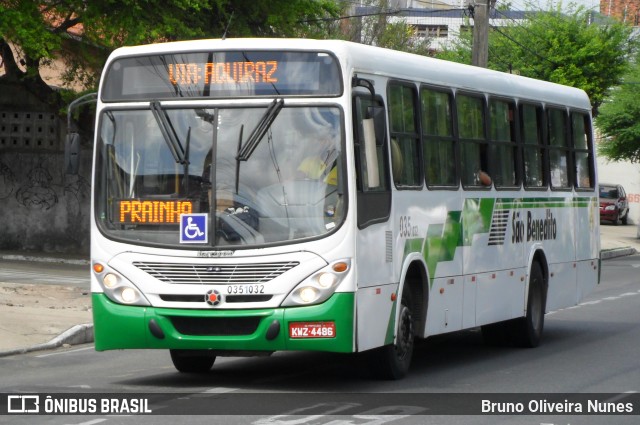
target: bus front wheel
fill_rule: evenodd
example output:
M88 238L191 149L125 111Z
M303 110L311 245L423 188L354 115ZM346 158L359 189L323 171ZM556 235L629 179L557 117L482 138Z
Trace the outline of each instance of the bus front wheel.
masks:
M207 351L191 350L181 350L171 349L170 352L172 362L177 370L182 373L203 373L209 371L215 362L216 356L206 352Z
M378 348L371 352L370 365L372 372L378 377L384 379L395 380L403 378L407 374L411 361L414 345L414 332L411 293L410 288L405 286L401 300L396 339L395 343Z

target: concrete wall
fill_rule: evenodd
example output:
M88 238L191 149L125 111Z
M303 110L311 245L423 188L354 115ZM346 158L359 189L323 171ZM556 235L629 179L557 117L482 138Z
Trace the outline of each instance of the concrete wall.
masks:
M66 134L66 123L57 110L46 104L17 84L0 81L0 250L41 251L89 255L89 226L91 158L90 143L81 157L80 174L76 176L66 175L64 168L64 141Z
M63 168L64 152L14 152L0 151L0 250L17 250L85 254L89 254L90 168L90 152L83 152L81 171L80 175L66 175Z

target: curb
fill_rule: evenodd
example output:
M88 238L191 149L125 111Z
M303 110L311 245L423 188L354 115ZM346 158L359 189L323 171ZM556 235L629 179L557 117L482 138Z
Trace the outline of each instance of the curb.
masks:
M633 255L637 253L636 249L632 247L623 247L621 248L617 248L602 250L601 253L601 260L605 260L619 257Z
M75 345L94 342L93 323L88 324L84 324L76 325L50 340L50 341L42 344L38 344L30 347L15 349L4 351L0 351L0 357L22 354L35 351L47 350L57 348L66 345Z
M4 260L23 261L39 262L56 263L61 263L77 265L89 265L91 261L83 259L66 258L54 257L48 257L27 255L7 254L0 254L0 259Z

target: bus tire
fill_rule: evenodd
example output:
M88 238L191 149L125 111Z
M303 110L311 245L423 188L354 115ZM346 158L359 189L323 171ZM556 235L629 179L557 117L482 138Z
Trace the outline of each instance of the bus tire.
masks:
M170 352L172 362L177 370L182 373L204 373L209 371L215 362L216 356L208 353L197 350L181 350L171 349Z
M544 317L546 305L546 294L542 269L537 261L532 264L529 280L529 286L526 317L512 321L512 340L515 345L521 347L530 348L537 347L541 341L544 324Z
M389 380L397 380L405 377L409 369L413 352L415 338L412 305L412 300L410 288L405 287L403 291L398 319L397 337L395 343L372 350L369 365L376 377Z

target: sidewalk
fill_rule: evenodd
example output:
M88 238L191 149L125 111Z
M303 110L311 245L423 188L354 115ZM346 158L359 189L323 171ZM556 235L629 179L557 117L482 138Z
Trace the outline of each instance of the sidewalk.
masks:
M607 224L601 224L600 228L601 236L601 258L604 260L621 256L630 255L640 251L640 240L637 236L637 224L629 225L623 225L615 226Z
M0 282L0 357L42 350L93 342L93 327L89 292L70 286L17 284L9 282ZM640 252L640 239L636 238L636 225L621 226L601 225L601 256L603 260L629 255ZM90 260L78 256L37 253L27 253L0 251L0 260L25 261L34 261L85 265L89 269Z

